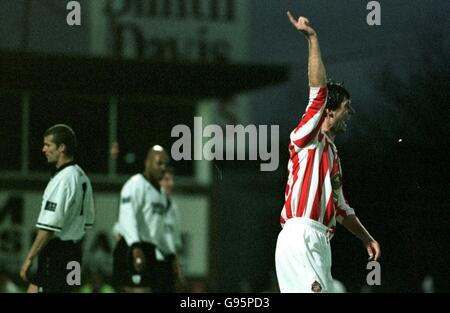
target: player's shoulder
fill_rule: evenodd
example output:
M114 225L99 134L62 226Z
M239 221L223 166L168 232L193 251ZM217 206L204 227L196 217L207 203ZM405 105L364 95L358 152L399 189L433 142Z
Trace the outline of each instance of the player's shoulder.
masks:
M70 165L65 167L55 174L51 179L48 185L46 190L51 190L52 192L56 192L68 189L74 189L71 187L74 187L76 183L76 175L77 175L73 165Z
M78 174L78 171L75 164L71 164L71 165L65 167L56 174L53 178L54 181L57 181L61 183L68 181L75 180Z
M131 188L136 188L144 185L145 183L146 185L146 181L142 174L139 173L132 176L124 183L123 187L124 189Z
M126 184L141 184L145 182L145 180L144 176L140 173L139 173L132 176L127 180Z
M328 88L325 84L325 86L313 86L315 87L310 86L309 89L309 95L310 101L314 100L320 103L320 102L324 102L327 100L328 92Z
M65 168L61 171L61 176L66 179L70 179L74 181L79 181L77 180L84 179L89 180L86 174L82 168L78 165L76 164L74 164Z
M327 92L328 90L328 85L325 85L321 86L309 86L309 91L312 92L317 93L321 92L319 93Z
M62 187L65 186L71 189L75 189L82 184L87 183L90 187L90 181L86 174L79 165L73 164L61 170L61 172L57 174L54 178L54 182Z

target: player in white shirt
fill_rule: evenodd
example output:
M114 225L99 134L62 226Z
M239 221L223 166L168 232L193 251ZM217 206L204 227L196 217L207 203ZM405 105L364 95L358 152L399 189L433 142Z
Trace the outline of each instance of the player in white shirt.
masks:
M159 183L163 176L170 158L162 146L154 146L149 151L146 158L144 172L133 176L124 184L121 193L118 221L114 228L114 232L120 235L114 253L114 279L116 287L127 292L140 292L159 291L157 265L157 255L169 253L164 249L157 249L158 244L161 240L165 231L166 216L170 208L169 200L165 191L161 188Z
M174 173L173 168L169 166L166 170L163 177L160 182L161 187L167 192L169 200L169 209L166 215L164 227L164 232L162 232L160 237L157 242L157 262L159 271L158 275L160 284L160 292L174 292L176 280L182 281L182 273L179 255L182 245L180 229L179 213L177 204L171 196L173 191L174 183Z
M38 230L33 244L28 253L20 272L22 279L38 287L39 292L68 292L73 290L78 286L70 286L67 282L67 276L70 271L66 269L69 262L76 261L81 265L81 241L86 229L93 226L95 214L92 189L90 181L84 172L74 161L74 156L76 148L76 136L72 129L66 125L59 124L48 129L44 134L44 142L43 151L49 163L55 166L55 170L45 190L40 212L36 226ZM33 261L38 256L38 267L35 279L29 280L28 273Z

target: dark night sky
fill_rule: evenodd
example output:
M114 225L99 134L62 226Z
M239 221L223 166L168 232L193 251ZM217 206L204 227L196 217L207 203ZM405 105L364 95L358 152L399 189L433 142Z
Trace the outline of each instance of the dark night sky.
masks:
M412 65L417 57L419 42L431 30L442 30L446 36L447 52L450 56L450 20L444 18L450 14L450 3L446 1L380 1L382 14L381 26L368 26L366 22L367 11L366 6L367 2L359 0L337 1L318 0L312 1L274 1L264 0L252 2L251 45L253 53L251 61L258 62L287 63L292 65L291 82L281 87L275 87L262 91L258 91L254 100L257 118L261 123L277 120L281 123L288 121L295 124L297 120L296 112L302 113L306 97L307 79L307 43L291 26L285 16L285 11L290 10L297 15L308 16L318 32L328 77L343 81L351 92L357 111L364 114L371 114L385 110L385 106L389 106L388 101L382 97L376 88L375 80L384 66L388 66L397 72L407 74L404 70ZM358 127L358 118L355 118L349 129L350 134L353 127ZM390 120L385 126L389 128Z

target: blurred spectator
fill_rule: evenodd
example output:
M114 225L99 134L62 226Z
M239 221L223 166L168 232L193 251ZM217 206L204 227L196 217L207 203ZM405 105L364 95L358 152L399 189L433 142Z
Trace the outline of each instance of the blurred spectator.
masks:
M425 293L434 293L435 288L434 287L434 280L433 276L429 275L426 275L423 280L422 283L422 291Z
M112 248L107 234L102 232L97 235L94 243L91 247L90 251L87 257L87 269L89 273L98 274L102 275L108 280L112 275Z
M6 273L0 272L0 293L18 293L22 292L16 284L10 279Z
M101 272L88 272L88 276L87 283L82 286L80 290L81 293L113 293L115 292L114 288L105 281L105 278Z
M182 270L180 254L182 247L182 243L180 229L179 211L178 206L172 197L175 182L174 181L174 170L171 166L167 166L163 176L159 183L162 188L167 192L168 200L170 208L165 217L165 222L164 224L165 232L160 241L160 246L164 247L164 251L170 251L173 255L173 259L169 256L168 258L162 255L157 248L157 263L161 268L161 273L166 273L166 277L170 277L165 286L167 292L175 292L179 288L183 289L186 283Z
M364 285L363 285L360 291L360 293L372 293L374 292L373 287L366 284Z

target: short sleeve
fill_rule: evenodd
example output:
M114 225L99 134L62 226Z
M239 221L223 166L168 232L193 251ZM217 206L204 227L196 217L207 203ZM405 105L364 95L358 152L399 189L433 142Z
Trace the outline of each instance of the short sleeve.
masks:
M69 198L69 187L65 184L57 184L54 189L49 191L49 193L43 200L41 209L36 226L36 227L53 231L57 232L61 231L64 223L64 219L66 210L66 206L70 203Z

